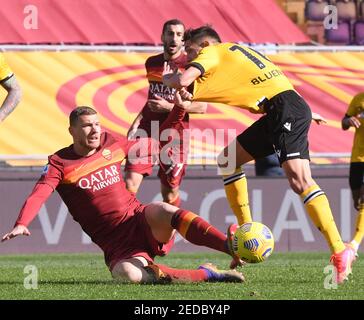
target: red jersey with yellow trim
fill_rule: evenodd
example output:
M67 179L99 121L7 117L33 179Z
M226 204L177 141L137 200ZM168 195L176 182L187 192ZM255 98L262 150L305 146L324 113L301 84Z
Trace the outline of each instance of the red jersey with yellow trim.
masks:
M68 208L75 221L79 222L85 232L90 236L92 240L104 250L113 245L112 241L118 234L118 227L134 214L134 210L142 205L126 188L120 170L121 164L126 156L130 143L126 140L118 140L108 133L102 133L100 146L94 154L88 157L79 156L73 150L73 145L60 150L49 157L49 162L37 184L47 184L57 191Z
M174 100L176 89L167 87L163 84L162 75L164 63L166 61L163 53L157 55L149 57L146 61L145 66L147 74L147 78L149 83L148 99L154 99L154 95L157 95L163 98L172 103ZM151 135L151 121L158 121L160 126L166 120L168 116L168 112L162 113L153 112L146 103L143 108L142 113L142 119L140 123L139 128L146 130L149 136ZM168 61L173 69L178 68L182 72L184 71L187 63L187 56L183 51L177 58ZM188 127L189 116L187 112L185 116L182 121L185 128L189 128Z

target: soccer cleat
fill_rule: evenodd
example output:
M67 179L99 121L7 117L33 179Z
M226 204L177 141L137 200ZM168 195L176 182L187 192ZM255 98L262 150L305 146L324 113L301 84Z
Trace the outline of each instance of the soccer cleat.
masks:
M205 270L207 273L207 281L210 282L244 282L245 280L243 274L235 270L219 270L216 266L211 263L206 263L198 267L199 270Z
M230 269L235 269L236 267L245 265L246 263L239 258L234 252L232 243L234 235L236 231L239 226L236 224L232 224L228 227L227 234L227 244L229 252L233 259L231 262L230 267Z
M355 253L355 257L357 258L359 257L358 250L358 246L356 246L351 242L349 243L345 243L345 246L348 247L352 248L353 249Z
M344 280L348 280L348 276L352 273L352 264L355 260L355 251L352 247L346 246L346 248L342 251L338 253L332 255L330 260L336 269L336 273L337 283L340 284L344 282Z

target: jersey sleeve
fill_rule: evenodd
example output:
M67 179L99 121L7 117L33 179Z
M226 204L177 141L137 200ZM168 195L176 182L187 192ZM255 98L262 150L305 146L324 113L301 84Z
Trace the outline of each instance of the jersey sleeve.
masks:
M5 80L11 77L13 74L12 70L10 68L6 62L3 54L0 53L0 82Z
M38 184L46 184L50 186L54 191L58 185L63 178L63 165L61 161L59 160L54 156L50 156L48 160L48 164L44 167L42 174L38 181Z
M51 156L48 163L43 170L41 176L30 194L24 203L17 220L15 224L16 225L22 224L20 225L28 226L38 213L41 207L46 201L53 192L61 180L63 175L62 166L61 162L56 160Z
M219 56L218 56L216 48L213 46L209 46L202 49L197 57L189 63L187 67L192 66L200 70L202 76L206 73L208 73L214 69L216 68L216 67L219 63Z
M118 144L121 149L125 155L127 155L129 151L133 144L135 144L135 141L130 141L125 137L120 137L122 138L118 138Z

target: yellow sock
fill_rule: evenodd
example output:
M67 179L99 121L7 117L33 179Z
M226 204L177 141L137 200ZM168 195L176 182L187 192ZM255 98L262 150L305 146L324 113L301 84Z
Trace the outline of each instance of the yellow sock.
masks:
M363 202L360 206L356 222L356 227L355 234L353 239L353 241L354 239L359 246L361 242L364 235L364 206Z
M224 175L223 179L226 196L232 210L237 218L239 225L252 221L250 209L249 204L247 184L247 180L244 173L240 167L233 174L229 175Z
M303 201L307 211L310 217L316 226L323 234L330 247L330 248L333 253L337 253L343 251L345 248L345 246L338 231L337 227L332 214L328 200L325 194L318 185L313 185L304 191L301 195Z

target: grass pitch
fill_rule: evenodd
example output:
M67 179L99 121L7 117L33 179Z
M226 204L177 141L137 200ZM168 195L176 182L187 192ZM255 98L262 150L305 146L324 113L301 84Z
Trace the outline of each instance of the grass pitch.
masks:
M364 299L364 260L359 259L354 263L352 279L336 288L332 284L330 277L330 268L325 272L324 268L328 265L329 257L328 253L274 253L266 262L253 265L248 265L241 269L246 278L246 283L242 284L226 283L203 283L159 285L139 285L114 282L100 254L58 254L23 256L0 256L0 299L20 300L25 299L65 299L69 300L88 299L147 300L228 300L315 299ZM195 254L182 254L172 253L167 257L155 259L160 263L179 268L194 268L205 262L213 262L221 268L226 268L230 261L228 257L222 254L201 253ZM38 273L38 289L25 289L23 280L30 274L24 272L26 265L36 266Z

